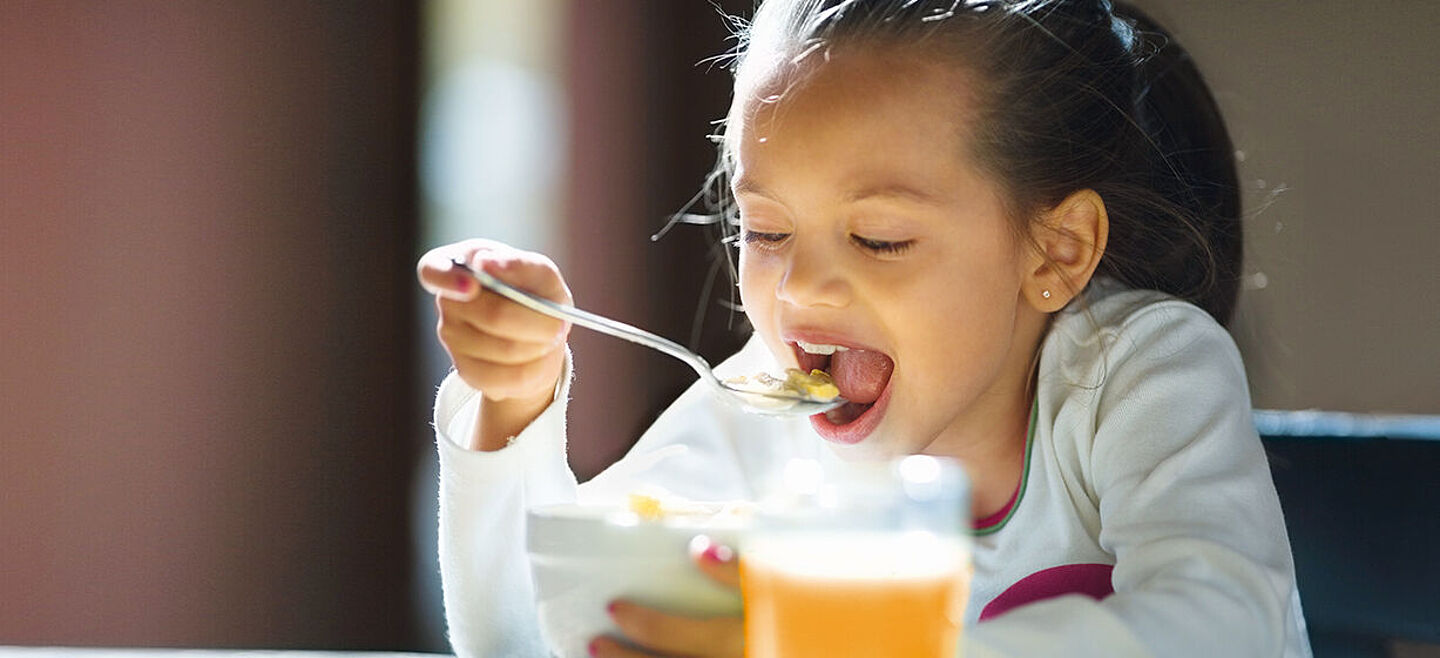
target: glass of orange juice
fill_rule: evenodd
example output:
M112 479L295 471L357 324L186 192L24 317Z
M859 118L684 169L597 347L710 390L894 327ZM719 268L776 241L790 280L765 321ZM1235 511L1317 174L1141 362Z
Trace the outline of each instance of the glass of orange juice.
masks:
M794 461L786 467L780 492L763 505L740 550L741 589L744 602L746 655L751 658L792 658L862 656L890 656L900 658L951 658L957 655L970 577L969 484L959 464L952 460L917 455L884 462L822 466L815 461Z

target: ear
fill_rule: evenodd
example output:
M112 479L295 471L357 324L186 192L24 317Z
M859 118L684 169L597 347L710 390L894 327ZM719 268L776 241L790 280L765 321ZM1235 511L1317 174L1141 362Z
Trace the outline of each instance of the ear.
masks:
M1108 238L1108 215L1103 199L1092 189L1082 189L1071 194L1029 226L1032 249L1021 291L1031 306L1044 313L1057 312L1085 288L1103 256Z

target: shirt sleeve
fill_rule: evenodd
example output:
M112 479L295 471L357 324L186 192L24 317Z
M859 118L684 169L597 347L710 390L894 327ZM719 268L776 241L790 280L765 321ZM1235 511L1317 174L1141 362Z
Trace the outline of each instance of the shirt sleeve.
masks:
M1077 395L1091 406L1092 426L1073 433L1091 498L1099 504L1101 547L1116 557L1112 580L1115 593L1100 601L1069 595L1022 607L973 628L973 656L1308 656L1294 583L1293 565L1282 513L1253 420L1241 357L1227 333L1199 309L1177 302L1155 304L1124 321L1099 359L1101 384Z
M577 483L567 464L565 448L565 417L571 378L569 355L552 403L505 448L485 453L461 447L474 433L479 413L480 393L464 384L453 371L440 386L434 415L440 466L439 503L439 553L446 618L453 650L460 657L549 655L541 639L524 542L525 512L530 506L575 501Z

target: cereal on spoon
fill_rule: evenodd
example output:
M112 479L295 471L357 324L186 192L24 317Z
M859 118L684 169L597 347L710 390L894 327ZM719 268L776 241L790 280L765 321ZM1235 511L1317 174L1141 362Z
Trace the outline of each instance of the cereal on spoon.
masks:
M807 373L797 368L788 368L783 379L764 372L751 376L739 376L725 380L729 384L738 389L756 393L791 397L821 402L833 401L840 396L839 390L830 374L820 369L814 369Z

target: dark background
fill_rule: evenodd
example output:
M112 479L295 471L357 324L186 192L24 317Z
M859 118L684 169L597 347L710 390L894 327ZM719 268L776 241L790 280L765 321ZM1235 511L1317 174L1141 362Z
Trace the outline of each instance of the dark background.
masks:
M439 382L418 366L435 347L413 272L419 232L415 144L420 72L420 6L400 0L196 2L5 2L0 12L0 429L0 644L446 649L436 631L431 546L415 547L411 529L433 525L425 467L433 455L425 391ZM689 338L712 247L703 230L678 230L658 245L647 240L697 190L715 155L705 135L728 101L728 76L693 64L726 48L726 26L709 2L576 2L564 19L567 102L575 121L569 139L562 261L578 300L666 335ZM694 375L665 357L579 334L573 347L585 370L576 386L575 416L593 418L594 449L578 451L576 468L588 476L612 459ZM699 332L698 344L716 358L738 343L723 317L715 329Z
M416 642L409 601L409 493L424 417L402 393L415 387L411 310L413 269L416 12L410 2L4 2L0 11L0 204L0 313L4 313L0 369L0 644L402 647Z

